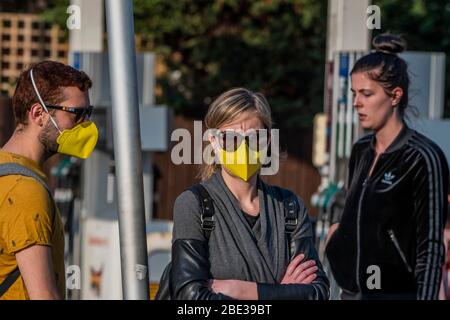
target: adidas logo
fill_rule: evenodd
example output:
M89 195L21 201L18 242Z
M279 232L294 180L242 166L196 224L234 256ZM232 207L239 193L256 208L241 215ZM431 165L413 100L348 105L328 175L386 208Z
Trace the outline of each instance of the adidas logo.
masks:
M396 176L391 173L393 172L388 172L384 174L384 178L380 181L385 184L392 185L393 181L393 180L395 177Z

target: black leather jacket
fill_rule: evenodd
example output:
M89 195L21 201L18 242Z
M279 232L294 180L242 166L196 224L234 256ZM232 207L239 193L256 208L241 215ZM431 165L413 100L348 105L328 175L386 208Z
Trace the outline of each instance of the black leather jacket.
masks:
M210 272L210 263L208 257L208 242L195 239L176 239L172 245L171 291L173 299L178 300L223 300L231 298L222 294L217 294L212 291L209 286L209 280L213 278ZM290 252L290 256L294 257L301 253L305 255L304 261L309 260L315 260L318 267L317 276L311 285L295 284L279 284L257 283L258 299L263 300L288 299L328 299L329 295L329 282L318 258L313 241L311 226L305 209L299 212L298 221L298 226L294 234L300 235L291 239L289 244ZM219 226L216 226L215 232Z
M395 140L379 158L370 177L367 175L375 159L375 135L369 135L359 140L353 147L349 167L348 191L345 205L339 226L327 245L326 252L335 279L344 292L344 296L362 299L380 298L437 299L438 295L444 258L443 231L447 214L448 203L447 196L449 171L446 159L439 147L430 140L405 125Z
M227 300L232 299L226 295L213 293L209 288L209 280L211 276L209 273L208 248L205 242L198 240L193 240L177 239L172 246L172 286L171 290L176 300ZM314 281L315 285L293 285L271 284L258 283L257 286L259 300L280 300L297 299L301 300L328 299L329 293L329 282L323 270L317 255L312 238L310 237L291 242L291 249L295 256L301 253L305 254L306 258L305 261L314 259L319 267L316 280Z

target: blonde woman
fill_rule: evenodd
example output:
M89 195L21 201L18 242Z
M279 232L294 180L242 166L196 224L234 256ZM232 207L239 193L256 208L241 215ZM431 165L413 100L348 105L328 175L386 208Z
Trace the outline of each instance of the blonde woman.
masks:
M269 139L262 139L262 133L270 130L272 124L270 107L263 95L241 88L237 88L223 93L210 106L205 119L206 126L210 129L215 129L210 136L209 141L218 163L203 166L202 179L201 185L211 199L214 212L212 219L214 226L205 232L202 206L194 193L190 190L183 192L177 199L174 206L174 224L170 289L172 298L181 299L328 299L328 281L320 263L313 243L312 232L306 209L301 199L288 190L267 184L260 179L260 170L263 160L261 155L269 146ZM294 205L296 217L290 220L286 217L287 205ZM240 157L246 160L242 162L234 161ZM285 199L295 199L289 203Z

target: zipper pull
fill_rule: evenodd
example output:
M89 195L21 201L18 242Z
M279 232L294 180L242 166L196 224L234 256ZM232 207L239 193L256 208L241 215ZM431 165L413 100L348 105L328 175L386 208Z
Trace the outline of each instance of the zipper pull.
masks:
M395 237L392 229L389 229L388 232L389 235L392 240L394 240Z

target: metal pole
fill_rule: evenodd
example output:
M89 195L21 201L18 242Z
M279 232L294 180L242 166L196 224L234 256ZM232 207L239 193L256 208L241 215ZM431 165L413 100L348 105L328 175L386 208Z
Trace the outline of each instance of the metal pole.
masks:
M106 0L106 16L108 36L109 67L111 80L112 106L113 110L112 119L114 138L114 151L116 163L116 172L118 192L119 225L123 298L127 300L149 299L148 264L145 225L141 147L137 82L132 0Z

